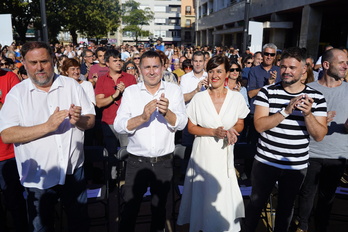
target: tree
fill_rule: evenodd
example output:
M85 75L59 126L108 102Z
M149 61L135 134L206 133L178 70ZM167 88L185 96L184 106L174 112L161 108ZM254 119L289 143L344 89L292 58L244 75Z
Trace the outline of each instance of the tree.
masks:
M38 6L37 2L26 1L22 0L2 0L0 4L0 14L11 14L12 16L12 24L14 28L14 29L18 34L21 41L21 42L25 42L26 40L26 34L28 27L29 24L32 23L39 12L38 10Z
M77 43L77 34L78 32L88 37L91 37L99 39L107 36L107 33L111 31L116 31L120 23L120 16L121 12L118 0L105 0L101 1L97 0L49 0L47 8L48 8L48 21L54 23L52 27L48 24L50 34L57 36L60 30L69 31L72 36L73 43ZM60 23L60 28L57 24Z
M107 33L111 31L116 31L120 24L121 12L119 0L46 0L46 9L48 32L50 41L54 41L60 31L69 31L73 38L73 42L77 43L77 32L78 32L88 37L93 37L99 39L107 36ZM33 23L36 30L41 30L40 0L2 0L0 4L0 13L12 14L12 23L16 32L18 33L22 42L26 42L26 34L29 24Z
M129 0L122 5L123 8L122 13L122 19L124 24L126 24L126 25L123 29L123 31L129 31L133 33L136 42L137 42L139 37L146 37L150 35L150 32L142 29L142 26L147 25L149 25L149 22L154 19L154 14L149 7L148 7L143 10L139 8L140 5L141 4L133 0Z

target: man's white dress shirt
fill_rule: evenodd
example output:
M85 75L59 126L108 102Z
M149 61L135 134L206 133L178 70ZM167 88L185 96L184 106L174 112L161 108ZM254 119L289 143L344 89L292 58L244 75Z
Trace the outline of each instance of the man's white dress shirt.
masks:
M184 103L183 95L178 85L169 82L161 81L161 85L157 92L153 95L147 90L143 82L127 87L123 94L122 102L114 122L114 128L119 133L128 134L129 142L127 149L128 152L134 155L148 157L156 157L165 155L173 152L175 147L174 140L176 130L182 130L185 126L187 122L186 110ZM141 115L143 112L145 105L154 99L159 99L163 92L169 101L169 108L176 116L176 122L174 126L171 126L165 119L161 113L157 110L152 114L149 121L144 123L134 130L131 131L127 130L128 120L134 117Z
M82 166L84 161L83 145L84 139L84 132L71 124L68 117L67 117L55 132L50 133L43 137L30 142L14 144L16 160L21 183L26 187L32 187L42 189L46 189L59 184L64 185L66 174L73 174L74 170ZM82 115L91 114L95 115L94 106L85 93L82 87L73 79L68 77L55 75L53 83L48 92L43 91L35 87L35 86L29 78L14 86L7 96L6 101L0 112L0 132L8 128L16 126L27 127L33 126L45 123L54 112L57 106L61 110L69 110L71 104L82 107Z

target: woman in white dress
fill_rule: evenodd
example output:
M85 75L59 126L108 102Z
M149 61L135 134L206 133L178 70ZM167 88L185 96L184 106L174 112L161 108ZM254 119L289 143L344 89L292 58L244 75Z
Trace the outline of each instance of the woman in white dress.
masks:
M207 67L209 86L208 90L196 94L188 105L187 112L189 118L188 125L188 131L192 134L196 135L193 145L192 152L186 174L183 194L181 202L177 224L179 225L190 224L190 232L199 232L197 231L209 232L240 231L240 224L241 220L244 216L244 205L240 190L237 181L234 165L233 144L237 141L237 137L244 127L244 119L249 112L249 110L242 95L238 92L230 90L224 87L225 78L229 76L230 65L227 57L215 56L209 60Z

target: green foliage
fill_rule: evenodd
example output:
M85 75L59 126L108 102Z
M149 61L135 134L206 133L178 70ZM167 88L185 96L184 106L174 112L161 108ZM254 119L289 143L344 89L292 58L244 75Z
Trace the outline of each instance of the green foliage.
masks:
M76 32L79 32L88 37L101 38L106 37L108 32L116 31L120 24L121 12L119 0L46 0L46 10L49 38L51 41L55 39L60 31L68 31L75 37L73 42L76 42ZM29 0L1 0L0 7L0 13L5 13L12 14L12 24L20 36L22 41L25 42L25 34L30 23L33 23L36 29L41 30L40 0L32 0L29 4Z
M129 0L122 5L122 20L125 25L126 23L126 25L123 29L123 31L128 31L133 32L135 39L136 43L137 42L139 37L146 37L150 35L150 32L142 29L143 24L144 25L149 25L149 22L154 19L154 13L148 7L143 10L139 9L140 3L137 2L133 0Z
M29 1L17 0L1 0L0 7L0 14L12 14L12 24L16 33L18 33L20 40L24 42L27 29L29 24L35 20L35 18L39 12L38 9L38 1L36 2L29 3Z

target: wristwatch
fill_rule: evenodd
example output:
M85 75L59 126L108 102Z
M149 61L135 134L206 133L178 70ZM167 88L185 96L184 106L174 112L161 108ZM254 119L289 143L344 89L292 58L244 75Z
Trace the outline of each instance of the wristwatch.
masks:
M284 115L284 118L286 118L291 114L287 114L285 111L285 107L282 108L282 109L278 111L283 117Z

